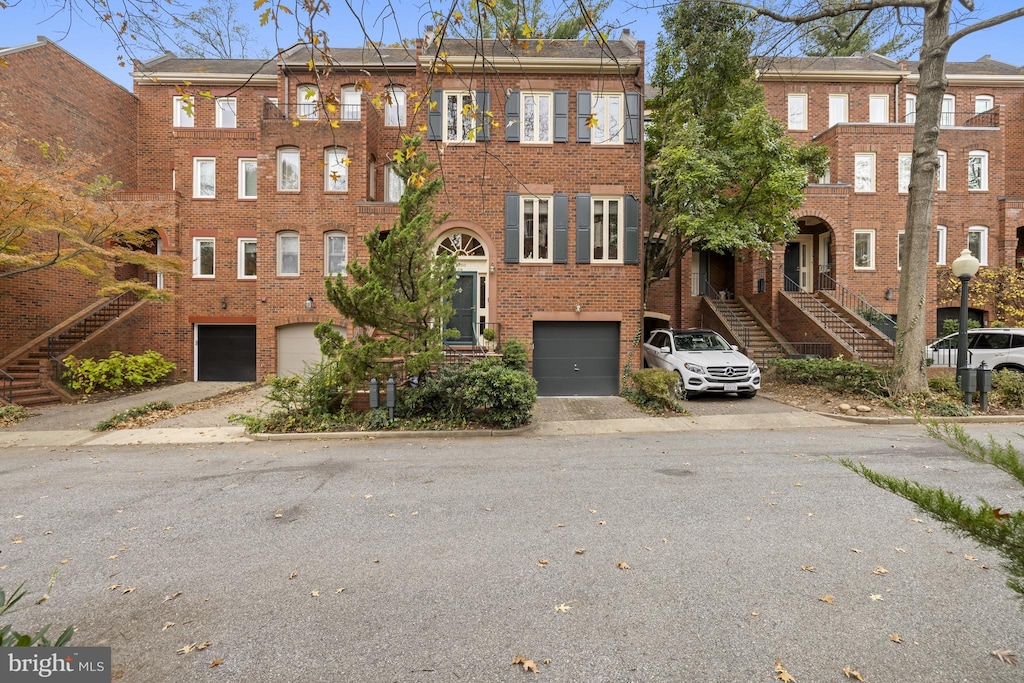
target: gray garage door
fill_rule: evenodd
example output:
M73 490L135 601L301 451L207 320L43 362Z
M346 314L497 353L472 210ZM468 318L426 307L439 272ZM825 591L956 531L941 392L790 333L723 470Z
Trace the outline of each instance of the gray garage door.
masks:
M196 327L197 363L197 379L201 381L256 381L256 325L200 325Z
M322 358L320 345L313 332L317 324L311 323L301 323L279 327L277 331L277 339L278 357L276 375L283 376L304 374L308 366L316 365ZM345 335L345 328L335 325L334 330L341 334Z
M538 382L538 394L550 396L592 396L617 395L619 391L619 322L535 322L534 329L533 375Z

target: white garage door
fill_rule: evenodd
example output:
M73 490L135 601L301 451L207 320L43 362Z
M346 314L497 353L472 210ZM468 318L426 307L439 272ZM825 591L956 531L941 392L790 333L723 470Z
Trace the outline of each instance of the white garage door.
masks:
M316 324L295 324L277 328L277 376L284 376L304 373L307 365L318 363L321 359L321 355L319 343L313 333ZM335 326L336 330L344 335L344 328Z

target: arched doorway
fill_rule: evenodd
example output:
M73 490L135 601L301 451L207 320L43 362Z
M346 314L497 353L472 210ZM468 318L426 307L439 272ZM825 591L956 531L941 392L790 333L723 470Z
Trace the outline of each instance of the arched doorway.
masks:
M459 338L448 340L454 344L477 344L479 336L487 324L489 309L489 260L484 244L473 231L466 228L455 228L442 234L439 239L436 254L448 254L457 256L456 284L452 299L454 313L445 328L459 330Z
M814 291L818 289L835 289L835 279L833 232L829 223L815 216L809 216L798 219L799 233L787 242L783 258L783 289L790 291Z

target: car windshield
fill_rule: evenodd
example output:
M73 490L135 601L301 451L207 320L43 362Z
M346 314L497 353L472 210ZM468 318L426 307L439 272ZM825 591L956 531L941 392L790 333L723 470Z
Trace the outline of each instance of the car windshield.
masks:
M689 351L722 350L731 350L731 346L720 336L716 333L704 331L705 332L680 332L674 333L675 348L678 350Z

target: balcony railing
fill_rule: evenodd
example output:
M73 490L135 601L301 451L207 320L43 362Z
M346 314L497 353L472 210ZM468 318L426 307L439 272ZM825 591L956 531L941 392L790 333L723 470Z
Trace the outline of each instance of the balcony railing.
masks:
M271 102L264 102L262 119L267 120L297 120L301 122L334 121L347 122L357 122L361 120L361 104L328 104L317 101L300 103L278 104Z
M983 112L967 111L941 111L940 116L940 127L965 127L998 128L1000 124L999 110L994 108ZM917 114L913 112L903 117L901 123L915 123Z

